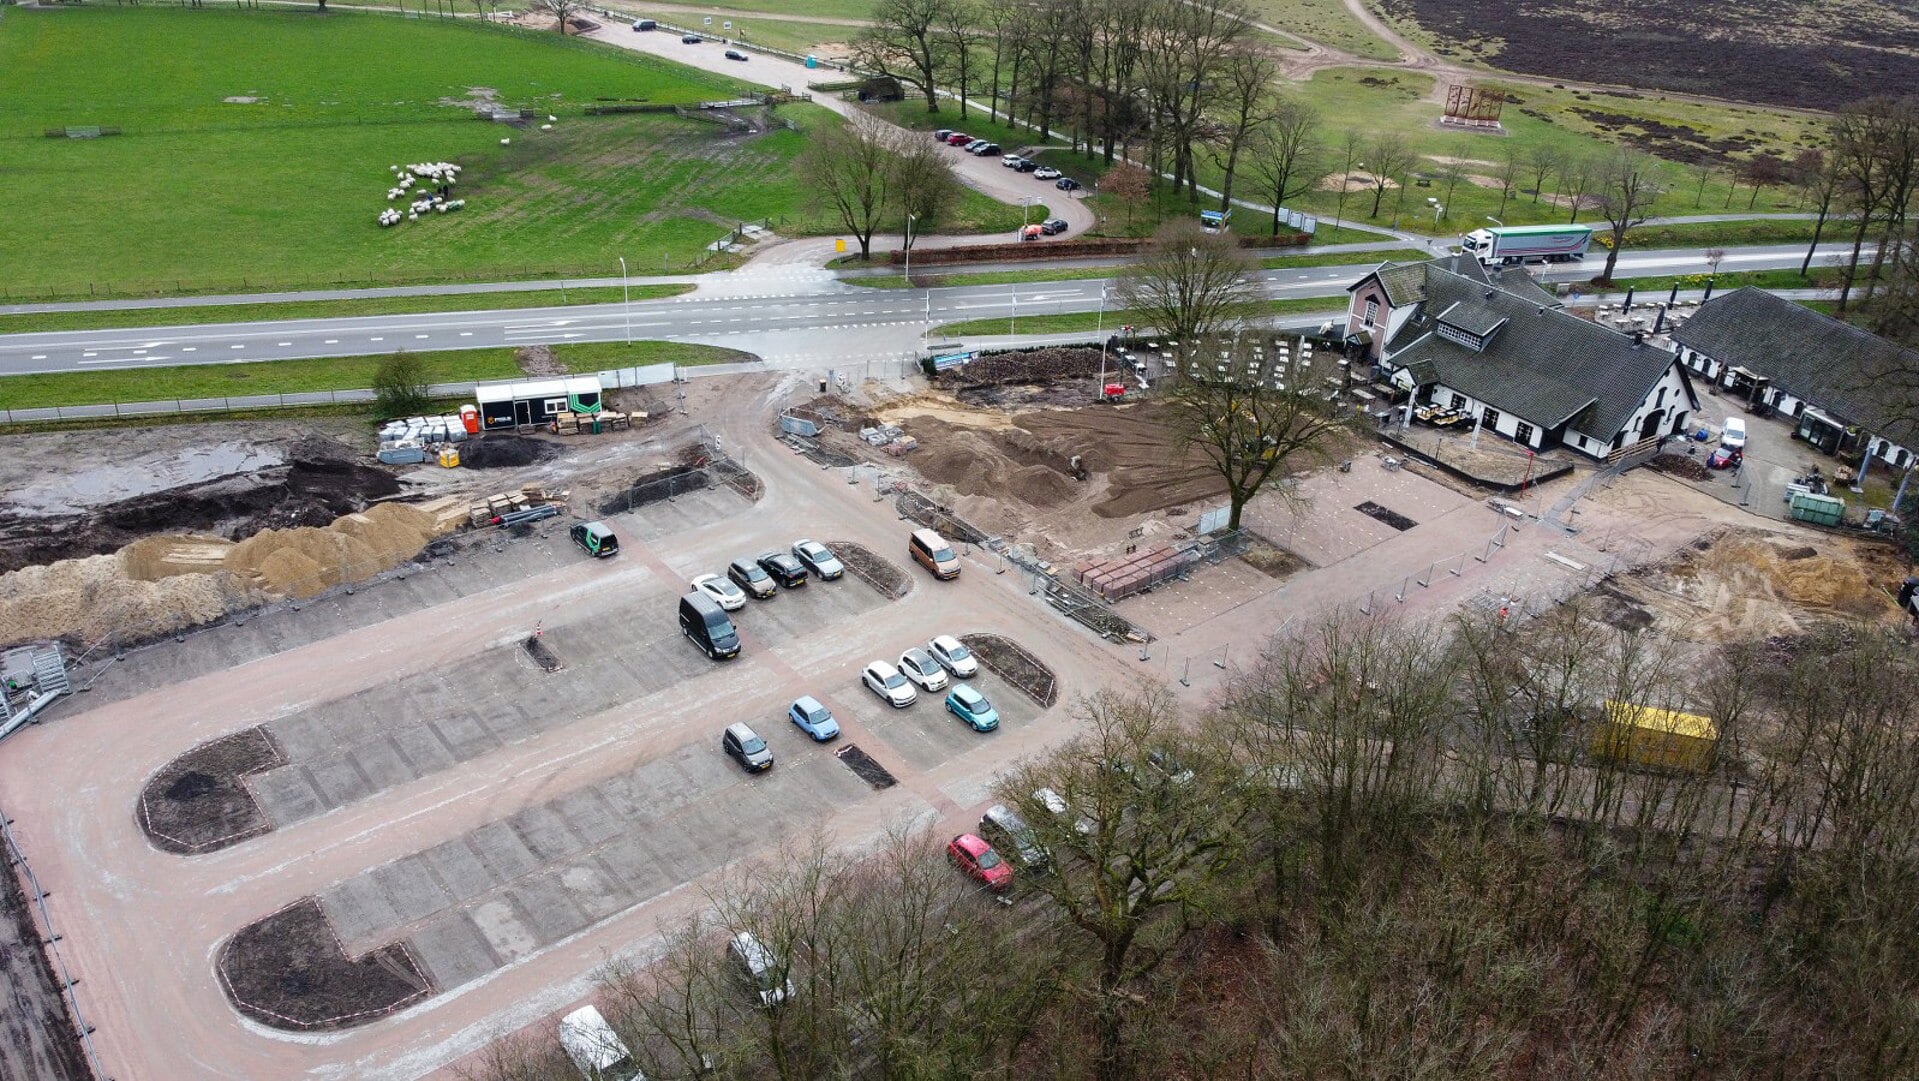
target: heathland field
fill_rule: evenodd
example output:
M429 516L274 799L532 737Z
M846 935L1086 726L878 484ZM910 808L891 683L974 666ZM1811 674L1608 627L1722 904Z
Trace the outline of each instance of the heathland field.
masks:
M840 122L814 106L785 106L754 135L664 114L586 117L584 107L601 99L678 104L731 96L742 88L721 77L578 40L457 21L294 9L15 9L0 24L0 173L11 193L0 205L0 288L13 297L140 291L184 292L285 286L617 271L620 254L635 273L685 270L736 221L772 218L787 232L824 231L790 169L808 126ZM389 166L421 161L455 161L464 169L454 194L469 201L463 210L381 230L375 223L393 179ZM949 227L1011 228L1019 214L976 197L963 203ZM481 121L472 107L482 101L535 110L538 122L522 129ZM47 138L44 130L79 125L117 127L123 134L95 139Z

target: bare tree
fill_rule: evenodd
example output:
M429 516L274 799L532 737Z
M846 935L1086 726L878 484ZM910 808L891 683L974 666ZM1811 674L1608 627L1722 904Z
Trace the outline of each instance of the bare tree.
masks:
M1180 219L1164 224L1134 262L1120 273L1117 290L1125 305L1139 311L1143 320L1167 335L1182 342L1231 329L1253 312L1255 303L1264 297L1255 265L1229 234L1206 231L1190 220Z
M1278 60L1260 44L1246 43L1233 49L1221 64L1219 118L1212 141L1214 162L1222 171L1220 210L1230 212L1235 181L1241 158L1256 132L1268 130L1275 120L1274 84L1279 72Z
M862 260L871 257L871 240L895 199L889 185L894 173L890 127L871 117L856 112L844 125L817 130L795 164L814 204L831 210L840 223L858 240Z
M1367 152L1370 159L1367 168L1373 193L1373 203L1369 218L1377 218L1385 191L1396 182L1403 188L1411 179L1408 174L1417 158L1399 134L1389 132L1378 137Z
M1086 938L1092 976L1084 991L1095 1017L1093 1076L1101 1081L1124 1081L1134 1075L1134 1058L1126 1052L1126 1026L1142 981L1167 960L1193 927L1212 918L1225 895L1222 886L1236 872L1245 837L1239 826L1246 812L1221 743L1194 739L1181 723L1177 702L1163 688L1128 694L1106 691L1081 701L1076 712L1087 733L1045 762L1015 771L995 789L1002 801L1019 807L1042 849L1053 854L1053 873L1028 877L1029 888L1047 896L1068 926ZM1041 787L1053 790L1071 809L1060 815L1035 794Z
M944 78L957 91L959 116L963 120L966 116L968 97L973 87L972 80L980 59L978 54L983 45L979 24L985 13L967 0L947 0L940 14L940 29L944 38L945 69Z
M1703 158L1692 166L1691 171L1696 184L1695 201L1695 210L1703 204L1703 191L1712 178L1718 173L1719 163L1711 158Z
M1340 226L1343 214L1343 206L1350 189L1353 173L1362 153L1363 134L1358 128L1345 130L1339 148L1341 164L1339 175L1339 187L1337 195L1335 219L1335 229Z
M1814 235L1808 246L1800 271L1802 277L1807 275L1828 219L1839 194L1840 176L1833 156L1818 148L1811 148L1798 155L1791 167L1791 178L1803 203L1813 206L1817 215Z
M1167 397L1172 427L1180 446L1198 451L1226 486L1229 514L1226 529L1240 529L1245 505L1262 492L1276 492L1289 501L1295 496L1290 471L1320 457L1346 423L1326 405L1323 380L1317 377L1302 345L1269 356L1255 331L1243 335L1180 339L1185 350L1180 370Z
M1502 155L1499 171L1495 178L1499 185L1501 196L1498 210L1494 216L1503 219L1506 207L1516 183L1522 164L1522 160L1517 151L1508 148Z
M1598 176L1596 207L1610 229L1611 239L1605 264L1599 279L1610 281L1629 229L1645 222L1664 189L1664 178L1655 159L1637 150L1621 149L1605 162Z
M1098 183L1100 193L1111 197L1122 205L1126 210L1128 230L1132 229L1137 209L1145 204L1151 194L1151 178L1144 169L1128 162L1119 162L1112 166L1101 178Z
M1582 155L1569 160L1561 169L1562 191L1567 195L1569 210L1568 224L1576 223L1579 212L1585 206L1597 169L1597 164L1593 158Z
M992 46L988 101L990 121L998 118L997 109L1003 93L1002 70L1010 58L1009 53L1016 53L1020 48L1015 31L1024 16L1026 6L1023 0L985 0L979 14L980 24ZM1009 103L1008 116L1010 120L1011 112Z
M1250 18L1238 0L1211 0L1193 5L1180 0L1155 0L1150 18L1145 22L1139 55L1142 80L1153 118L1152 132L1157 149L1171 156L1170 172L1175 192L1184 187L1189 197L1197 202L1197 184L1194 153L1209 108L1218 97L1221 69L1234 48L1252 34Z
M1526 156L1526 168L1531 178L1532 202L1537 204L1547 178L1560 170L1562 160L1558 151L1549 144L1542 143L1532 148Z
M856 64L910 86L925 98L928 114L939 111L938 91L941 73L948 67L948 42L946 31L952 0L878 0L870 23L851 43Z
M892 129L884 142L890 153L888 186L892 204L899 213L905 247L910 247L922 231L937 224L961 198L962 186L949 155L942 153L943 146L907 129ZM912 229L905 228L910 215Z
M584 0L533 0L532 9L552 14L556 22L556 29L563 35L567 35L567 26L573 15L584 7Z
M1309 105L1283 100L1275 109L1271 118L1254 132L1247 148L1248 165L1262 186L1262 196L1272 203L1271 235L1278 236L1281 221L1280 212L1287 202L1312 190L1324 173L1324 147L1320 139L1317 113Z

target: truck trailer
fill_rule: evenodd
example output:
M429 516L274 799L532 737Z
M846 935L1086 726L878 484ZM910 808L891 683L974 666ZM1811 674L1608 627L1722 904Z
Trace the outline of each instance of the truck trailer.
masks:
M1528 262L1557 262L1578 261L1584 257L1590 245L1593 232L1590 227L1578 225L1536 225L1532 226L1501 226L1476 230L1465 235L1462 242L1464 251L1477 257L1484 266L1510 265Z

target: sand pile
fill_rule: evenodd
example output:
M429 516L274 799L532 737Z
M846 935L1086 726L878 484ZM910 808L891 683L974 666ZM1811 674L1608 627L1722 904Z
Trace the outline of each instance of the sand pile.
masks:
M952 487L959 495L983 495L1016 500L1037 507L1053 507L1080 494L1078 485L1066 472L1068 460L1025 431L986 430L960 427L929 416L917 415L907 419L904 428L921 441L922 449L913 455L912 464L931 482Z
M223 575L183 574L148 582L124 575L118 555L100 555L29 567L0 576L0 643L10 644L40 638L71 637L91 642L117 632L157 636L216 619L246 600Z
M362 581L414 557L433 538L456 530L465 518L465 506L455 497L418 505L385 503L336 519L330 526L264 530L238 543L203 535L164 535L143 538L113 553L26 567L0 576L0 645L40 638L68 638L90 643L115 635L128 640L151 638L221 618L228 613L284 597L311 597L341 584Z

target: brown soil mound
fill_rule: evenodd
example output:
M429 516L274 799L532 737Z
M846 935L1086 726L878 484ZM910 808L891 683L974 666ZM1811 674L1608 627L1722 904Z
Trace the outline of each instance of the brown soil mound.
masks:
M234 542L218 537L189 534L146 537L129 544L120 551L121 569L127 577L142 581L152 581L183 574L211 574L223 569L224 561Z
M434 993L432 984L402 943L386 946L358 958L348 957L315 898L307 897L236 932L220 949L216 964L223 986L236 1007L255 1021L283 1030L343 1029L368 1022Z
M1062 471L1069 461L1030 432L994 431L961 427L930 416L915 416L906 421L905 429L920 441L923 449L914 456L913 463L929 481L949 486L961 495L988 495L1016 500L1038 507L1051 507L1070 499L1077 493L1077 483Z

